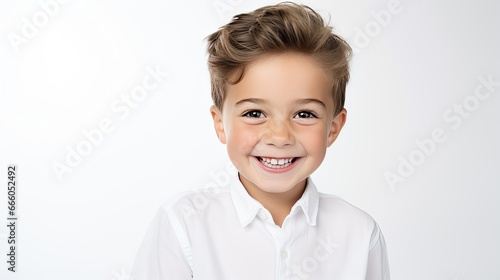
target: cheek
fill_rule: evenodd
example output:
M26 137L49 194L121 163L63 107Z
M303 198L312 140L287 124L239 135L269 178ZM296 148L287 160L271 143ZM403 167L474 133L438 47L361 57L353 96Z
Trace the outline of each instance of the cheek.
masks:
M259 140L258 136L259 132L257 127L241 123L233 123L227 136L227 144L228 152L232 155L239 155L246 154L250 153Z
M327 143L327 137L326 128L322 126L315 127L309 127L300 133L300 141L304 148L305 148L309 155L315 155L322 156L326 153Z

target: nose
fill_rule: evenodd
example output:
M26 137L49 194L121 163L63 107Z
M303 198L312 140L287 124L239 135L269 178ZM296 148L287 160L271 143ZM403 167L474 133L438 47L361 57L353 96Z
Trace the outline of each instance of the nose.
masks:
M288 145L294 145L295 139L291 130L290 124L285 121L270 121L267 126L263 138L264 143L278 147L282 147Z

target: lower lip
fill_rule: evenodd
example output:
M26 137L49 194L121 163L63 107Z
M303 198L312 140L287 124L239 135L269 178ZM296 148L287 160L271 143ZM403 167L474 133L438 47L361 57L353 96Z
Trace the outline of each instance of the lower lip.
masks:
M260 158L255 157L254 158L258 163L261 168L268 172L273 173L279 174L280 173L284 173L289 171L294 168L296 164L301 158L297 158L289 165L285 167L279 168L271 168L267 166L258 159Z

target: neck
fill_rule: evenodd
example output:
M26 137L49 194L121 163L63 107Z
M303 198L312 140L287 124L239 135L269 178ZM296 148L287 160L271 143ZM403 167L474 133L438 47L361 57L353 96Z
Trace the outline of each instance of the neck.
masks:
M253 183L249 181L243 176L238 173L239 179L251 197L252 197L262 204L271 214L276 225L281 227L283 222L286 217L290 212L293 206L300 198L305 190L307 178L303 180L298 183L292 188L286 192L280 193L272 193L263 191Z

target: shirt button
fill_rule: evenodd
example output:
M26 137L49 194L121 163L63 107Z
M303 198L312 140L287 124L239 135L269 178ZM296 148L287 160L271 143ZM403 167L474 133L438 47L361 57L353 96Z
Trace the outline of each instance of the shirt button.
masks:
M285 250L284 249L281 253L281 257L284 259L286 259L288 256L288 252Z
M258 214L259 218L260 218L264 220L266 220L268 217L267 212L266 214L264 210L260 210Z

